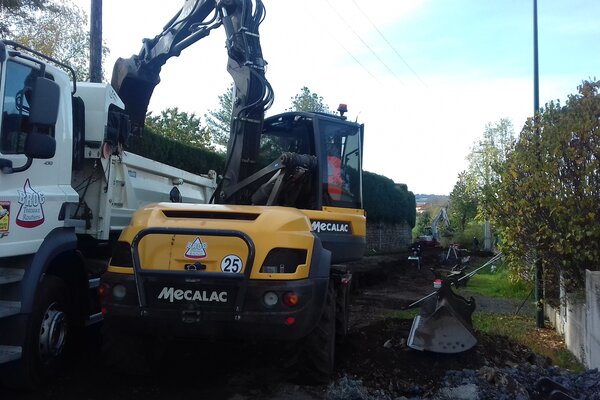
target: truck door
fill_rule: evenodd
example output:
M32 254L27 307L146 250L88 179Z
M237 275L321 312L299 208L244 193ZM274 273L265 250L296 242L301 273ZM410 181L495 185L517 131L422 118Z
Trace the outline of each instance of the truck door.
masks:
M31 105L33 101L35 81L40 75L40 63L18 58L7 58L1 63L0 108L1 114L0 127L0 254L9 255L31 254L37 250L48 233L62 223L57 219L65 194L61 188L60 151L56 151L54 157L46 159L33 159L29 167L19 172L19 167L27 166L28 160L24 152L28 137L33 132L54 137L58 123L54 126L34 126L29 120ZM45 77L52 79L51 75L46 72Z

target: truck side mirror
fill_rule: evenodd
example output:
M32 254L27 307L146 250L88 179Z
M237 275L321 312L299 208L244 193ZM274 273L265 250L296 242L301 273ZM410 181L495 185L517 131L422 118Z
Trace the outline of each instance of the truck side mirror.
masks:
M12 161L7 159L0 159L0 171L5 174L11 174L25 171L32 165L33 159L48 159L54 157L56 149L56 140L49 135L36 132L31 132L27 134L24 151L28 161L22 166L18 167L13 167Z
M60 89L57 83L49 79L41 77L37 77L34 84L30 106L29 121L31 124L48 125L53 125L57 122L60 94Z
M24 152L26 156L31 159L49 159L54 157L56 149L56 143L55 139L48 135L42 133L32 132L27 135Z

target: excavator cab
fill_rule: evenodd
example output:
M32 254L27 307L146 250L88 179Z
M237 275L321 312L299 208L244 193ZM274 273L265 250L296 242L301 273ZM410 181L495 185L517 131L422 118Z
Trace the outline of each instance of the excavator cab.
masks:
M229 152L230 158L228 172L232 179L222 181L218 203L243 205L280 206L297 208L309 217L313 230L321 240L324 247L332 253L332 263L341 263L361 258L365 248L365 219L362 203L362 165L363 125L347 121L344 117L331 114L300 112L286 112L265 119L259 138L256 142L257 150L251 150L249 146L245 146L244 157L235 157L236 152Z
M263 195L253 197L253 204L292 206L300 209L319 210L326 206L356 209L362 209L362 176L361 171L363 126L346 120L338 116L318 113L290 112L270 117L265 120L260 140L260 147L256 165L256 169L264 169L274 160L289 157L303 158L312 162L302 166L294 166L287 171L287 179L271 202ZM257 183L263 188L273 184L272 177L264 184L265 177Z

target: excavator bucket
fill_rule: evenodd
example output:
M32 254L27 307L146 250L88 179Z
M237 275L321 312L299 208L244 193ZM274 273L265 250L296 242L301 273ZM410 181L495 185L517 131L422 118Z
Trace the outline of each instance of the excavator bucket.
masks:
M475 302L472 297L468 300L454 293L451 288L452 279L445 279L438 291L424 302L421 308L421 313L414 319L407 342L408 346L416 350L440 353L459 353L470 349L476 345L477 341L473 330L471 316L475 308Z
M148 105L154 89L160 81L159 75L161 67L155 68L140 64L138 56L133 56L127 59L120 58L115 62L111 83L116 92L126 105L126 110L131 120L134 129L134 133L140 133L143 127Z

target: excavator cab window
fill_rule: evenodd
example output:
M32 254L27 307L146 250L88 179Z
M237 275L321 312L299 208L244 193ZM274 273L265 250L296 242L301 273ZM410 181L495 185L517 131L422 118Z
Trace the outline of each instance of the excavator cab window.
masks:
M310 128L313 122L309 121L308 126L304 123L299 123L280 125L271 125L269 130L264 132L261 136L259 158L257 164L257 169L261 169L279 157L284 153L289 152L299 154L314 154L314 145L312 140L312 130Z
M322 164L323 205L350 208L362 208L361 185L361 143L360 126L340 121L340 122L321 119L319 123L319 135L321 139L321 146L325 151L325 160Z
M305 160L315 156L315 140L313 124L313 120L310 116L293 113L287 113L266 119L260 139L260 148L257 160L257 169L264 168L275 160L279 160L284 154L297 156ZM305 168L297 166L286 170L286 176L282 183L281 193L274 204L305 209L320 209L318 189L318 169Z
M323 206L330 206L362 209L361 182L361 151L362 141L361 126L329 115L316 113L293 112L283 114L266 119L260 142L260 150L257 163L257 169L265 167L285 153L312 156L320 160L315 171L311 171L309 179L285 181L301 187L294 187L299 193L292 204L298 208L319 209ZM283 204L279 205L292 205L287 203Z

